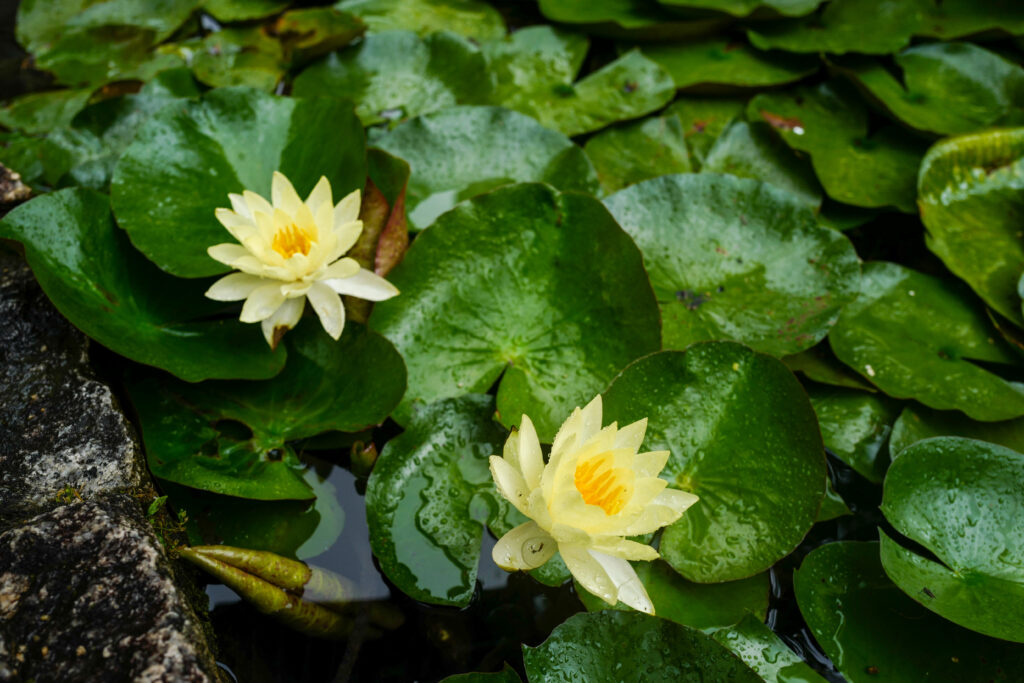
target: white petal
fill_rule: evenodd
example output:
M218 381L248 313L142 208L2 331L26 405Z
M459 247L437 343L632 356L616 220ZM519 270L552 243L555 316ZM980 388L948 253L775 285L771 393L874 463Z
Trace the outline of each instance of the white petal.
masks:
M326 332L335 340L339 339L343 330L345 321L345 312L340 297L333 290L319 281L308 290L307 297L314 310L317 314Z
M263 278L245 273L234 272L216 281L206 292L205 296L211 299L219 301L235 301L245 299L258 287L265 284L272 284Z
M263 213L268 216L273 215L273 207L265 198L258 194L246 189L243 193L243 199L249 208L251 215L255 218L257 213Z
M305 297L287 298L275 313L261 322L263 334L267 342L272 348L276 348L275 335L279 341L284 332L295 327L300 319L305 305Z
M657 477L665 466L670 456L670 451L651 451L653 452L639 453L634 457L632 467L638 477Z
M635 536L654 532L658 529L676 522L688 508L699 500L697 496L693 494L673 489L665 489L660 493L646 506L638 517L628 524L615 531L622 535Z
M329 180L324 176L321 177L307 198L306 204L315 215L323 204L327 204L330 208L333 214L333 206L332 191ZM326 225L327 229L331 229L334 225Z
M295 215L303 204L298 194L289 180L281 172L275 171L272 177L272 183L271 200L275 209L280 209L291 216Z
M336 241L332 252L338 256L343 255L349 251L359 238L363 230L363 223L359 220L338 224L337 217L337 213L335 213L335 227L333 233Z
M247 202L242 195L231 193L228 196L234 212L240 216L247 219L252 219L252 214Z
M599 393L591 402L584 407L581 413L581 420L577 443L580 447L601 430L602 412L602 398Z
M361 204L361 192L357 189L344 197L335 207L335 227L357 220L359 215Z
M639 611L653 615L655 610L643 584L632 567L626 560L589 549L588 554L599 563L615 586L619 600Z
M562 543L559 547L559 551L567 567L575 579L589 592L599 597L612 606L616 604L618 597L618 591L616 586L602 566L588 551L587 547L582 545L573 545Z
M246 323L259 322L273 315L284 302L286 297L281 293L280 283L275 282L261 286L253 290L246 300L239 319Z
M553 556L558 547L556 542L533 521L529 521L511 530L499 539L492 551L492 557L496 565L507 571L528 571L541 566Z
M540 486L544 465L542 452L538 436L535 427L529 417L524 414L519 429L519 449L518 454L519 466L528 487L532 489Z
M399 290L386 280L366 269L361 269L351 277L326 279L322 281L337 293L348 295L371 301L380 301L389 299L399 294Z
M258 229L251 219L245 217L225 208L217 208L215 211L215 216L220 223L226 228L231 235L241 243L258 233Z
M644 418L622 428L618 432L614 446L616 448L626 448L631 450L636 453L641 446L645 435L648 419Z
M607 540L599 540L592 545L591 550L626 560L637 561L651 561L657 559L660 555L652 546L617 537L612 537Z
M499 493L525 515L528 515L529 509L527 503L530 492L520 472L509 462L499 456L491 456L489 461L491 474Z
M358 262L351 258L343 258L333 263L326 268L321 275L320 279L348 278L354 275L360 271L360 267Z
M222 243L208 247L207 252L210 257L226 265L234 267L234 263L243 258L251 256L250 252L246 248L239 244L227 243Z

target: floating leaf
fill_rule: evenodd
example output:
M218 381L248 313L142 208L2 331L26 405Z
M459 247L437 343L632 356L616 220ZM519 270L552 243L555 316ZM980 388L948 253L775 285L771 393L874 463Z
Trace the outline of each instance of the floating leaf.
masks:
M987 0L983 3L979 3L974 0L927 0L924 5L924 18L917 35L947 39L951 39L993 31L1014 34L1024 33L1024 6L1015 0Z
M108 27L129 27L149 32L153 43L163 41L188 18L198 4L196 0L62 0L56 3L49 0L23 0L19 5L15 25L18 42L33 54L45 53L64 36L76 29L86 29Z
M600 129L614 122L639 117L657 109L671 101L675 90L671 77L664 69L634 50L574 83L587 50L588 42L584 37L560 32L547 26L536 26L517 31L503 40L485 43L483 49L496 83L491 102L534 116L544 125L572 136Z
M997 422L979 422L972 420L961 413L953 411L937 411L912 403L904 409L894 424L890 438L889 450L892 458L898 456L904 449L920 440L938 436L960 436L1001 445L1019 452L1024 452L1024 418Z
M918 186L922 219L928 231L927 244L952 272L965 280L987 304L1019 326L1024 324L1017 284L1024 267L1024 243L1020 234L1024 216L1024 128L976 133L942 140L930 149L922 162Z
M739 17L745 17L756 12L765 10L789 17L797 17L813 12L824 0L657 0L660 4L682 10L710 10L727 13Z
M658 349L660 334L656 303L643 269L640 252L597 200L579 193L560 194L545 184L519 184L502 188L461 203L418 237L404 259L389 278L404 294L376 305L369 324L393 341L409 365L409 392L394 417L404 423L414 400L430 401L472 392L484 392L498 381L497 406L503 425L517 425L522 414L530 415L543 442L550 442L560 424L575 406L585 405L629 360Z
M864 266L861 296L844 310L828 338L836 356L886 393L897 398L913 398L935 409L958 409L977 420L996 421L1024 415L1024 385L1006 381L976 362L1014 364L1015 356L1001 342L984 315L961 286L892 263L874 262Z
M692 20L683 20L677 15L660 8L654 2L637 2L633 0L595 0L583 4L576 0L539 0L539 7L544 16L555 22L577 25L590 33L623 39L660 41L708 34L728 25L729 20L722 18L708 18Z
M465 606L470 602L475 586L484 524L507 513L511 506L496 492L488 466L489 455L499 452L507 434L492 418L495 409L491 396L469 395L430 404L413 413L405 431L385 445L367 483L366 504L371 546L384 574L412 599L435 604Z
M293 92L296 96L319 96L329 92L357 102L356 111L364 125L405 118L442 109L457 104L483 104L489 93L490 83L481 52L468 39L447 31L432 34L422 38L409 31L389 31L384 33L368 35L358 44L328 56L305 69L294 81Z
M287 442L316 435L329 430L357 431L383 421L403 395L405 374L401 358L385 339L355 323L349 323L339 341L332 340L311 320L284 337L290 350L288 365L280 375L266 382L209 382L197 385L147 379L128 388L139 415L150 468L156 477L217 493L261 500L306 499L312 497Z
M809 347L821 340L835 321L841 308L857 295L859 263L851 243L839 233L816 224L813 213L793 195L763 183L721 174L664 176L634 185L604 200L607 207L641 249L663 315L663 346L682 349L699 340L732 339L773 355L787 355Z
M658 560L651 562L637 562L631 563L644 586L654 606L657 616L695 629L710 631L734 624L748 613L756 614L763 619L768 609L769 578L767 573L761 573L746 579L714 584L701 584L690 582L681 576L665 562ZM608 603L587 591L574 579L575 590L588 611L594 612L609 609ZM620 601L613 609L628 611L632 610Z
M931 614L900 591L882 571L877 543L839 542L826 544L812 551L794 574L794 588L800 610L817 641L846 679L852 683L871 683L879 681L1012 681L1024 674L1024 648L978 635Z
M272 354L258 331L233 319L187 322L197 317L210 314L212 304L202 296L209 282L190 282L167 276L137 253L112 220L107 196L82 189L68 189L39 197L11 211L0 224L0 236L23 242L29 264L47 295L61 313L86 334L108 348L136 362L157 366L191 382L209 378L269 378L281 370L285 360L284 349Z
M846 515L852 514L852 512L841 496L836 492L829 477L826 477L825 495L823 499L821 507L816 518L816 522L822 522L831 520Z
M799 372L809 379L819 383L842 387L846 387L868 391L875 391L874 387L836 359L827 342L821 344L795 355L786 356L781 359L793 373Z
M530 117L498 107L466 107L451 108L418 117L399 126L376 141L374 145L410 163L411 172L407 202L409 220L414 229L422 229L432 224L437 217L461 201L509 183L537 181L546 182L559 189L594 193L597 189L597 178L593 167L583 152L564 135L545 128Z
M71 31L63 35L60 40L43 54L36 55L35 61L38 68L54 73L59 82L78 87L87 85L96 86L120 80L149 80L162 70L183 66L183 60L175 55L151 49L154 39L152 33L123 26L110 26L101 28Z
M290 0L202 0L202 8L220 21L229 22L263 18L275 14L284 9L290 4Z
M344 47L363 35L367 26L356 16L334 8L314 7L288 11L281 15L273 25L273 33L277 35L286 54L291 55L293 65Z
M810 666L787 646L763 621L761 617L748 613L737 624L714 632L713 638L734 653L768 683L816 683L825 681Z
M732 119L742 114L746 105L746 98L701 98L682 96L664 111L668 115L678 115L683 125L684 136L690 153L691 164L694 171L699 170L715 141Z
M269 198L271 177L275 169L286 175L304 197L322 176L326 176L338 201L353 189L362 189L366 175L362 128L348 104L334 99L277 98L248 88L228 88L209 91L201 100L163 109L145 123L116 166L110 192L119 225L126 230L134 245L165 271L184 277L200 277L226 272L229 268L207 256L207 247L229 241L232 237L214 217L215 208L229 206L228 194L250 190Z
M590 138L584 148L597 170L598 177L605 192L612 193L637 182L662 175L691 172L691 166L682 123L677 115L650 117L642 120L608 128Z
M882 483L889 462L883 449L898 413L898 404L884 395L843 388L823 388L813 387L809 393L822 433L825 446L864 477L875 483Z
M886 126L868 135L868 113L863 103L846 83L833 80L814 86L802 87L783 93L763 93L752 99L748 106L748 116L753 120L763 120L772 126L790 147L809 154L819 180L829 196L841 202L864 207L894 206L905 212L915 212L916 174L925 147L894 126Z
M93 91L93 88L48 91L23 95L14 99L0 110L0 124L8 128L29 133L46 133L56 128L69 125L76 114L86 106Z
M226 29L212 33L196 43L183 43L178 47L178 51L191 57L190 63L197 80L211 87L246 86L269 92L273 91L284 75L286 64L280 42L270 37L259 27Z
M661 44L642 47L642 54L661 65L672 77L677 88L681 89L711 86L728 86L746 88L781 85L795 81L818 71L820 63L816 56L797 55L774 51L766 52L753 48L744 40L734 40L724 36L716 36L683 43Z
M334 6L360 17L372 31L377 33L392 30L409 30L424 35L444 30L451 31L480 41L504 37L506 30L504 22L500 13L488 3L477 0L342 0Z
M815 521L825 488L825 457L813 410L801 385L780 361L731 342L711 342L693 345L686 352L664 351L642 358L623 370L604 395L605 417L624 425L645 417L649 419L645 450L670 450L671 456L661 476L673 486L697 494L701 499L678 521L664 530L659 548L664 559L687 579L700 582L716 582L740 579L762 572L794 549Z
M922 25L922 7L920 3L904 0L831 0L819 11L806 17L764 24L748 30L748 37L755 46L764 50L777 49L800 53L830 52L840 54L850 52L873 54L887 54L905 46Z
M887 574L907 595L930 610L962 626L994 637L1024 644L1024 527L1020 523L1020 512L1024 507L1024 455L1001 446L959 437L937 437L915 443L902 451L893 463L886 477L881 509L896 530L933 553L937 562L908 549L880 530L882 564Z
M622 682L659 681L673 681L679 683L695 683L712 680L733 683L758 683L761 679L740 660L705 634L670 621L636 612L608 611L574 615L553 630L547 640L537 647L523 646L526 672L530 683L608 680L610 674Z

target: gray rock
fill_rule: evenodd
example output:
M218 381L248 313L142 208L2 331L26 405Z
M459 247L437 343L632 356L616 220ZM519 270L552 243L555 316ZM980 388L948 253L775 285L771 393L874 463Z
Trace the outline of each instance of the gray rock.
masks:
M0 535L0 681L215 681L216 663L196 644L204 642L192 610L176 590L161 546L134 500L117 495L99 502L71 503L38 516Z

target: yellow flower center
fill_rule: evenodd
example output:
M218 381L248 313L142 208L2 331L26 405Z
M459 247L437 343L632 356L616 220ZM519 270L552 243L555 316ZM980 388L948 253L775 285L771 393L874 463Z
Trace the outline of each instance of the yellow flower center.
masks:
M601 507L607 515L613 515L619 512L628 501L632 474L624 468L612 468L613 459L610 453L604 452L578 463L574 475L574 484L586 503Z
M309 234L304 230L293 223L281 228L279 228L275 234L271 245L273 249L285 259L289 258L297 253L308 255L312 245L312 241Z

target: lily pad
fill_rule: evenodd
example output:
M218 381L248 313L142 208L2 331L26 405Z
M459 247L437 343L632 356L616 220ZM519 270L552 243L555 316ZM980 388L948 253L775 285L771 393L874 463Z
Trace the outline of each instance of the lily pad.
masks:
M642 120L608 128L590 138L584 148L596 168L604 192L612 193L637 182L662 175L691 172L691 166L682 123L677 115L650 117Z
M13 130L19 130L29 134L46 133L56 128L69 125L77 113L85 107L93 93L93 88L57 90L28 94L15 98L0 110L0 124Z
M1020 233L1024 220L1024 128L983 132L946 139L931 148L922 162L918 185L922 219L928 231L927 244L952 272L965 280L987 304L1019 326L1024 325L1017 285L1024 266L1024 244Z
M522 646L527 676L531 683L581 683L592 681L608 680L610 675L622 683L649 682L695 683L712 680L724 683L760 683L761 679L738 658L705 634L670 621L636 612L611 610L574 615L553 630L547 640L537 647Z
M538 5L544 16L552 21L576 26L590 33L621 39L662 41L708 34L728 25L729 19L716 17L687 20L660 7L653 2L630 0L595 0L583 4L576 0L539 0Z
M175 55L152 49L153 35L150 31L140 31L126 26L109 26L107 27L76 30L66 33L46 52L35 56L36 67L52 72L57 78L58 82L77 87L89 85L94 87L115 81L126 80L149 80L162 70L183 66L183 60Z
M229 22L244 20L258 19L273 15L284 9L290 4L291 0L202 0L202 8L220 21Z
M366 32L366 26L356 15L329 7L312 7L292 10L284 13L273 23L273 32L279 39L286 55L290 56L292 67L348 45Z
M666 115L678 115L683 125L684 137L686 141L693 170L699 171L708 153L723 130L734 118L743 114L747 100L742 98L706 97L706 98L682 96L664 111Z
M657 0L660 4L682 10L711 10L719 12L724 12L737 17L745 17L759 11L766 11L789 17L799 17L814 11L824 0Z
M465 606L472 600L481 550L483 524L506 513L511 506L497 493L488 466L489 455L499 452L507 434L492 418L495 409L492 396L468 395L419 407L407 424L406 431L386 444L367 482L366 504L371 546L384 574L412 599L435 604Z
M664 348L684 348L695 341L725 339L740 341L755 349L780 356L803 350L822 340L835 321L841 308L857 296L860 265L851 243L838 232L818 225L812 212L797 197L764 183L732 176L705 174L664 176L636 184L604 200L620 225L634 238L645 257L645 263L662 312Z
M68 189L41 196L11 211L0 224L0 236L24 243L27 259L44 291L60 312L93 340L136 362L157 366L190 382L210 378L266 379L278 373L286 362L284 348L272 354L258 331L233 319L188 322L212 312L211 303L202 296L210 282L186 281L166 275L137 253L111 219L108 197L88 190Z
M844 365L836 358L827 342L822 343L801 353L783 357L782 360L791 371L802 373L807 379L824 384L840 387L846 387L868 391L875 391L874 387Z
M679 89L698 89L709 86L730 86L740 88L747 88L782 85L793 82L816 72L820 66L820 60L815 55L796 55L777 51L765 52L752 47L743 39L735 40L725 36L717 36L683 43L649 45L642 48L642 53L666 69Z
M880 532L882 563L887 574L907 595L930 610L966 628L1001 639L1024 644L1024 527L1020 523L1020 512L1024 507L1024 454L997 445L958 437L937 437L915 443L900 453L887 473L881 509L896 530L933 553L938 562L921 555Z
M840 54L851 52L871 54L887 54L906 46L911 38L921 27L923 18L921 4L905 0L831 0L817 12L805 17L770 23L748 30L748 37L755 46L763 50L776 49L800 53L813 53L824 52Z
M822 191L810 163L805 159L799 157L775 135L768 124L760 122L749 123L737 120L727 125L708 152L701 171L723 173L763 181L793 194L816 212L822 201Z
M714 632L713 638L734 653L768 683L824 683L824 679L793 651L766 625L761 617L748 613L736 624Z
M816 522L822 522L831 520L846 515L852 514L852 511L839 493L835 491L830 478L826 477L825 495L823 499L821 507L816 518Z
M290 351L288 364L282 374L266 382L209 382L197 385L147 379L128 388L139 415L150 468L155 477L221 494L264 500L312 498L308 485L303 482L301 467L287 443L331 430L357 431L383 421L401 398L406 380L402 359L386 340L351 321L339 341L332 340L312 320L285 336Z
M864 477L875 483L882 483L889 462L884 448L899 410L898 404L882 394L835 387L828 388L813 387L809 392L812 404L817 415L825 446Z
M935 616L909 598L887 578L880 564L878 543L838 542L826 544L812 551L794 574L794 589L801 612L816 639L846 679L852 683L873 683L879 681L1013 681L1024 675L1024 648L979 635Z
M1024 118L1024 69L993 52L969 43L952 42L919 45L904 50L893 57L902 73L902 80L890 72L881 61L870 59L860 59L842 63L843 69L900 121L916 129L942 135L965 133L989 126L1021 124Z
M488 3L477 0L341 0L334 7L361 17L371 32L381 32L391 30L415 31L422 35L444 30L451 31L480 41L504 37L506 31L505 24L500 13Z
M292 94L301 97L327 94L351 99L357 103L356 111L364 125L405 118L442 109L457 104L483 104L489 95L490 83L482 54L468 39L445 30L422 38L409 31L390 31L368 35L360 42L311 65L295 78Z
M634 50L574 83L587 50L588 42L584 37L562 33L545 25L519 30L503 40L485 43L483 49L496 84L490 102L528 114L547 126L571 136L597 130L617 121L637 118L662 107L672 99L675 89L671 76L658 65Z
M824 450L811 404L799 383L780 361L731 342L711 342L692 345L686 352L664 351L643 358L626 367L603 396L606 418L624 425L645 417L649 419L645 450L670 450L671 456L661 475L673 486L697 494L701 499L678 521L664 530L659 548L664 559L687 579L703 583L737 580L762 572L794 549L814 523L824 494L826 476Z
M250 190L269 198L272 173L277 170L286 175L304 197L322 175L327 177L337 199L364 185L366 175L365 152L361 127L349 104L333 99L278 98L245 87L211 90L201 100L163 109L145 123L116 166L111 186L111 195L117 219L137 248L164 270L177 276L194 278L222 273L229 268L207 256L206 248L229 240L230 236L214 216L215 208L228 206L228 194Z
M498 381L497 406L503 425L517 425L523 413L530 415L542 441L549 442L572 408L586 404L629 361L659 348L660 328L656 303L643 269L640 252L596 199L579 193L560 194L545 184L519 184L502 188L460 204L421 234L389 278L404 294L376 305L369 324L393 341L409 365L409 391L394 417L404 424L414 400L431 401L472 392L484 392Z
M939 38L948 40L983 33L996 32L1018 35L1024 32L1024 6L1015 0L988 0L982 4L971 0L927 0L924 6L924 18L917 35Z
M269 92L273 91L284 74L286 65L280 42L269 36L259 27L226 29L212 33L194 44L186 43L179 46L178 51L190 56L190 65L198 81L213 87L246 86Z
M890 438L889 448L891 457L895 458L906 448L920 440L940 436L959 436L1001 445L1019 452L1024 452L1024 418L997 422L980 422L972 420L961 413L953 411L938 411L916 404L911 404L904 409L894 424Z
M376 141L376 146L409 162L411 170L406 203L411 229L425 229L439 216L461 201L506 184L531 181L546 182L559 189L594 193L598 188L596 173L584 152L564 135L546 128L530 117L503 108L466 106L452 108L418 117L397 127Z
M893 263L874 262L864 265L861 297L846 307L828 339L838 358L890 396L915 399L935 409L956 409L979 421L1000 421L1024 415L1024 385L1004 380L977 362L1013 364L1017 358L1002 342L968 292L956 283L923 274Z
M916 212L916 173L925 146L894 126L884 126L869 135L867 109L850 85L840 81L832 80L816 86L800 87L784 93L763 93L753 98L747 107L750 120L763 120L772 126L791 148L810 154L815 172L826 192L837 201L864 207L894 206L907 213Z
M685 579L663 561L657 560L652 562L637 562L631 563L644 586L658 616L682 625L709 632L734 624L750 612L764 618L768 608L769 582L768 573L761 573L746 579L714 584L698 584ZM608 603L586 591L579 583L574 581L575 590L588 611L593 612L609 609ZM620 602L613 609L631 611L629 607Z

